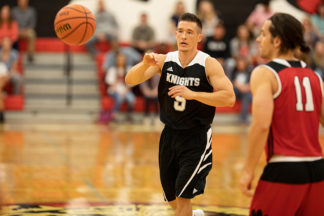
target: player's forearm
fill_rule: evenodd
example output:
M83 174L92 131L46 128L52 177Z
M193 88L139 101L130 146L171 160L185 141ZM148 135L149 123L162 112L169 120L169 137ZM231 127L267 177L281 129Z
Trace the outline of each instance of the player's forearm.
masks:
M236 100L234 92L229 90L221 90L219 91L210 93L206 92L194 92L194 94L193 99L205 104L216 107L227 107L225 106L231 107L235 104L235 100Z
M256 123L252 123L248 134L248 153L246 162L244 168L244 170L248 172L253 173L255 169L264 150L266 144L269 131L269 128L260 124Z
M150 65L145 64L142 62L139 63L131 68L127 73L125 78L125 82L130 85L135 85L139 84L143 82L149 78L145 73L145 72L149 69Z

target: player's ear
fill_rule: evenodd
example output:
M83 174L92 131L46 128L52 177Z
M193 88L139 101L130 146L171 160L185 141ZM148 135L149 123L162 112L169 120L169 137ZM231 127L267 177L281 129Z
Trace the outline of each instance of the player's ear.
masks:
M275 38L274 36L273 43L275 48L279 48L280 49L281 44L281 40L277 35Z
M198 42L201 42L203 38L203 37L202 33L198 33Z

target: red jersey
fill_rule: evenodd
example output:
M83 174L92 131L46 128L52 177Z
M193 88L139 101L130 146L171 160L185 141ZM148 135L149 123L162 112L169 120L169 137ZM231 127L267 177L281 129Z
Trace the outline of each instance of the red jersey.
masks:
M274 59L274 60L265 65L264 66L271 70L276 76L278 83L278 90L274 96L274 110L266 149L267 153L267 159L269 160L272 155L297 156L303 157L318 156L322 156L322 152L319 140L319 124L323 90L321 77L309 68L307 68L305 63L301 61L289 61L281 59Z

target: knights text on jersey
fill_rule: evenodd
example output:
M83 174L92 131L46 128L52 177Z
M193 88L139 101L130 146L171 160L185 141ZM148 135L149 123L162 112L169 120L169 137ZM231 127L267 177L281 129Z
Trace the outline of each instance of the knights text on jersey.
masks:
M274 73L278 82L278 90L274 96L274 108L271 126L268 139L267 149L267 154L268 160L273 155L296 156L322 156L322 152L318 137L320 113L322 100L322 81L319 75L307 67L305 63L301 61L289 61L281 59L275 59L266 65L263 65Z
M180 63L178 56L178 51L168 53L162 69L162 71L158 89L159 94L158 95L160 106L160 111L161 121L168 126L174 129L188 129L196 127L207 127L212 123L215 112L215 107L210 106L194 100L187 100L181 97L171 98L168 94L170 87L177 85L183 85L193 91L206 92L213 92L213 88L207 80L205 69L205 62L208 56L206 53L199 51L195 57L187 67L183 68Z

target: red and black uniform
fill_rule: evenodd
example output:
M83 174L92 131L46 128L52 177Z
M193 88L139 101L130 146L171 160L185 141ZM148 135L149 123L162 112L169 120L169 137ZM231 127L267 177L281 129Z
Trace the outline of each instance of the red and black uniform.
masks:
M301 61L289 61L281 59L275 59L264 66L274 73L278 82L278 90L274 96L274 110L266 148L268 163L264 170L259 182L253 198L250 210L250 215L284 216L306 215L319 216L324 215L324 161L322 157L322 150L318 139L320 114L322 101L323 88L320 76L310 69L306 67L305 63Z

